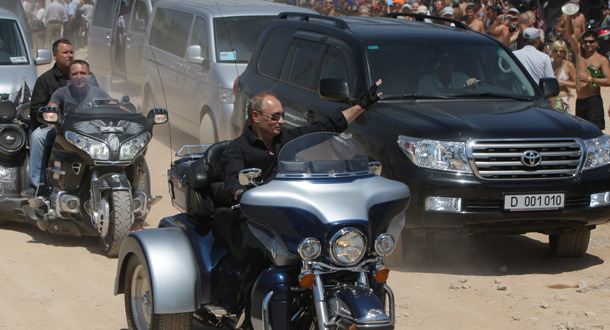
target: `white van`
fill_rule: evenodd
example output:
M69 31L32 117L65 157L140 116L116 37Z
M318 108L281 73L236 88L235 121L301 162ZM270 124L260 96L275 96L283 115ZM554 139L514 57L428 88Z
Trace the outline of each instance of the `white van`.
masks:
M158 106L166 108L170 113L170 124L191 135L198 138L200 143L210 143L234 138L240 134L243 126L242 117L233 116L233 85L235 80L245 69L260 35L267 25L282 12L297 12L316 13L311 10L268 1L252 0L184 0L180 1L158 0L154 6L147 32L151 47L144 47L143 56L143 101L146 107Z

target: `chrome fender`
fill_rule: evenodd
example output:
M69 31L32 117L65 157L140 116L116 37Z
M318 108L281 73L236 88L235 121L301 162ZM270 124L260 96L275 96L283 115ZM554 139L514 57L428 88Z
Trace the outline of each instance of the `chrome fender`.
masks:
M192 312L198 309L200 305L200 298L198 294L200 286L199 280L200 276L196 259L189 240L182 230L175 228L157 228L134 231L125 238L120 250L114 291L115 295L124 293L125 273L128 261L133 257L138 258L143 265L149 271L153 298L154 313L162 314Z

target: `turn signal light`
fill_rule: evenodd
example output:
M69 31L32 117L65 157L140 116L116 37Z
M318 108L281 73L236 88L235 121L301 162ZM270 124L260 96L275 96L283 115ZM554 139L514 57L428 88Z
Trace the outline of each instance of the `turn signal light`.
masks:
M301 273L299 277L299 282L302 287L307 288L311 287L313 285L315 278L314 274L312 273Z
M382 268L375 273L374 279L379 283L385 283L387 280L389 276L389 269L385 268Z

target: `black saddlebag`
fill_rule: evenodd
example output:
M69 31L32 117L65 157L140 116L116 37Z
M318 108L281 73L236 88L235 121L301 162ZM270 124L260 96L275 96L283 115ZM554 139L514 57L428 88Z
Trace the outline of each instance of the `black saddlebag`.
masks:
M184 159L179 160L174 163L168 174L170 185L170 192L174 207L186 213L191 217L203 221L208 221L212 219L215 207L228 207L232 205L232 201L224 190L224 184L222 178L222 168L221 157L222 153L231 141L223 141L213 145L208 148L202 157L196 160Z

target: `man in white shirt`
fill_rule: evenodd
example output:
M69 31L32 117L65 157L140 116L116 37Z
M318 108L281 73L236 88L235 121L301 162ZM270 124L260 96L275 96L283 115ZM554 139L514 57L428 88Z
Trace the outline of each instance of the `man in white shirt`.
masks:
M538 51L538 49L540 42L541 33L539 29L535 28L528 28L524 30L523 35L525 46L521 49L513 52L514 54L520 61L538 85L540 78L545 77L554 77L554 74L550 58L547 54Z

